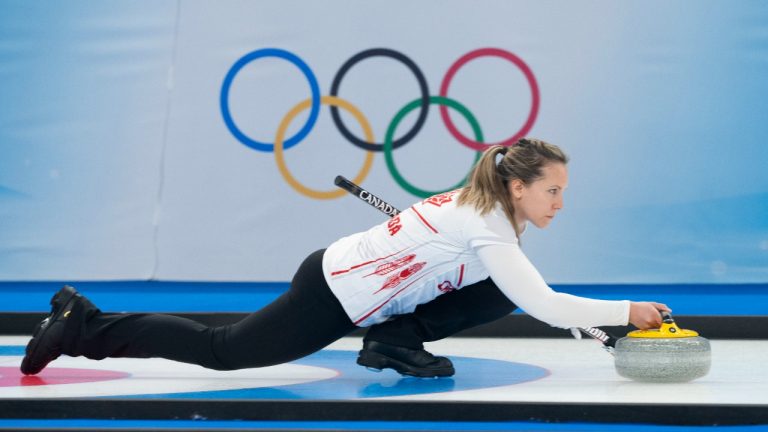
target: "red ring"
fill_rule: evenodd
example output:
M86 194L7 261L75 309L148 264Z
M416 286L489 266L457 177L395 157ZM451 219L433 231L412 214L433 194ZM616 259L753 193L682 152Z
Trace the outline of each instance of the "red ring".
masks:
M540 101L539 90L535 77L529 67L518 57L510 52L495 48L482 48L470 52L458 59L449 69L442 81L439 95L443 97L447 97L447 93L450 83L458 69L473 59L484 56L496 56L508 60L517 66L524 74L531 88L532 98L532 106L528 117L522 128L509 139L493 144L487 144L478 142L470 139L461 134L451 120L446 106L439 106L441 116L448 130L458 141L472 149L478 151L482 151L493 145L498 145L511 146L520 138L525 136L529 132L533 125L537 116Z

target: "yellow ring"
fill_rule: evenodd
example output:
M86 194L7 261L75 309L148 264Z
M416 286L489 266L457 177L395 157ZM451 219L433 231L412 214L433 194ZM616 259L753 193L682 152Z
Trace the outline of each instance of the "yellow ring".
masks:
M280 173L290 186L300 193L309 197L317 199L332 199L344 196L347 192L339 188L329 191L320 191L306 187L292 176L285 163L283 152L284 136L292 120L301 112L310 107L312 99L310 98L299 103L288 112L279 125L274 144L275 159ZM360 110L347 101L333 96L322 96L321 104L339 107L349 112L360 124L367 142L374 143L373 133L369 123ZM360 185L370 172L375 154L371 151L366 151L366 156L362 168L352 181Z

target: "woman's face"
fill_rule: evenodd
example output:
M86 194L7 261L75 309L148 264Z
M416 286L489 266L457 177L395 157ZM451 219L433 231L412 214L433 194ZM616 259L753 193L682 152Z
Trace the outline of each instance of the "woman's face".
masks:
M561 163L549 163L542 168L542 177L528 185L519 180L514 180L507 185L514 205L516 222L521 226L528 220L540 229L548 226L558 212L563 206L563 195L568 183L568 174L566 165Z

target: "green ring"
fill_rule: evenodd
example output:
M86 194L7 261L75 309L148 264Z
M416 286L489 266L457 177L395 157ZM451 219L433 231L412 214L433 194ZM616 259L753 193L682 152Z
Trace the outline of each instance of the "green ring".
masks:
M397 169L395 165L392 153L393 151L393 139L397 127L404 117L411 111L422 106L422 99L420 98L411 102L401 109L394 117L387 130L384 141L383 151L388 169L395 180L402 188L414 195L423 198L453 190L463 186L467 180L470 170L464 178L457 184L445 190L433 191L429 191L417 188L404 179ZM477 142L483 143L484 141L481 129L478 122L467 108L455 100L440 96L431 96L428 103L447 106L456 110L469 122L472 128ZM472 166L475 165L482 155L482 151L477 151Z

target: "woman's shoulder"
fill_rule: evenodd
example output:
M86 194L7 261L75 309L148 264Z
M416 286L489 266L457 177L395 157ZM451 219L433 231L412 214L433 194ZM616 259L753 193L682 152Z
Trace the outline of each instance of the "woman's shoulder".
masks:
M500 203L489 212L483 213L471 205L463 205L459 207L465 207L466 221L464 230L469 237L495 238L495 242L510 243L518 243L518 238L513 226L507 217L505 212Z

